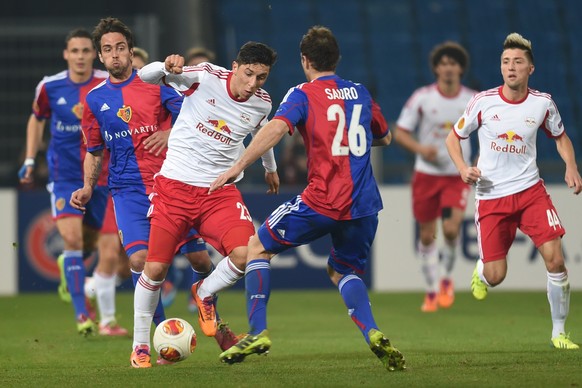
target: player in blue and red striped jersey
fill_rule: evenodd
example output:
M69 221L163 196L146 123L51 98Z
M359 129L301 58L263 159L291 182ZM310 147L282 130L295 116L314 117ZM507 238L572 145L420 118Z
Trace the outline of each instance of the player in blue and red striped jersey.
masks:
M324 235L330 234L333 244L328 261L328 273L333 283L337 286L352 319L373 351L388 370L405 369L405 362L402 355L379 330L372 313L366 286L359 276L365 269L378 224L378 213L382 208L382 200L372 172L370 157L371 146L388 145L392 139L387 124L379 108L363 85L340 79L334 72L341 56L336 39L328 28L316 26L309 29L300 44L302 66L308 82L290 89L272 120L261 129L237 163L213 182L209 191L213 192L234 179L248 166L267 150L277 144L286 133L292 134L297 127L304 140L308 161L308 185L302 194L278 207L268 218L249 242L245 279L250 332L234 346L220 355L222 361L228 363L242 362L247 355L265 353L270 349L271 341L268 336L266 320L266 308L270 292L270 261L273 256L290 248L306 244Z
M108 76L106 72L93 69L93 62L96 56L90 33L80 28L72 31L66 36L63 56L68 65L68 69L54 75L45 77L37 86L32 112L27 125L26 161L19 172L21 183L26 184L32 183L36 155L42 140L46 120L50 120L50 130L51 136L47 154L49 181L47 188L51 195L51 209L58 231L64 242L64 251L58 261L61 272L61 284L58 289L62 300L69 302L72 300L78 332L85 335L95 331L95 324L89 316L84 293L85 269L83 262L83 251L90 252L94 249L99 230L102 225L107 198L106 171L100 176L95 196L88 205L85 214L69 205L69 196L83 181L83 172L82 163L86 149L82 145L81 120L86 93Z
M83 120L83 132L86 138L88 152L84 162L85 174L84 186L71 195L71 204L82 211L93 193L101 167L103 151L106 147L110 153L108 185L112 193L119 235L130 261L134 286L140 280L148 250L150 223L148 218L150 203L148 197L152 192L154 174L158 173L165 157L170 127L180 111L183 96L172 88L144 83L132 67L133 45L133 35L130 29L118 19L107 18L101 20L93 32L93 39L100 58L109 73L109 78L91 91L86 98ZM182 245L181 252L185 253L193 267L201 273L211 271L212 265L204 241L191 233ZM151 367L149 349L142 349L132 345L131 365L137 368ZM154 323L158 324L165 319L163 308L158 297ZM165 363L159 357L158 364Z

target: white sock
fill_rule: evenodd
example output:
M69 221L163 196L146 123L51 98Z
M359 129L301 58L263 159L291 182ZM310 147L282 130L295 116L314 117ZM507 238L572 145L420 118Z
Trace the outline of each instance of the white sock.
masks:
M445 244L441 250L441 266L443 270L443 277L450 278L455 263L456 255L456 251L458 239L451 240L445 239Z
M550 306L552 322L553 326L552 331L552 339L563 333L565 334L565 322L569 312L570 292L570 287L567 272L553 273L548 272L547 275L548 280L547 285L547 295Z
M132 349L139 345L150 345L150 332L153 316L160 297L160 290L163 280L159 281L150 280L144 273L142 273L135 287L134 300L134 333Z
M231 286L244 276L244 271L240 271L231 261L229 257L227 256L217 264L216 268L204 280L198 291L198 295L203 299Z
M424 274L427 285L427 292L436 293L438 289L439 263L438 250L435 242L434 242L427 246L424 245L419 241L417 245L417 253L420 260L423 274Z
M115 276L112 275L108 276L94 271L93 279L94 279L95 288L100 316L100 325L106 325L115 320L115 314L116 310L115 303Z
M477 270L480 280L484 283L489 287L492 287L485 277L483 273L484 265L483 261L480 259L478 259L477 262Z
M115 286L118 287L123 283L125 279L124 279L118 275L117 274L114 276L115 280Z

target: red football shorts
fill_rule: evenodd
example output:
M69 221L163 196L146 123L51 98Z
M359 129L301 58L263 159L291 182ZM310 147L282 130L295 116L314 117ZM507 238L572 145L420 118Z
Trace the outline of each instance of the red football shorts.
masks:
M558 217L557 212L545 187L542 180L533 186L521 192L500 198L488 200L477 200L475 218L477 228L480 256L484 262L505 259L514 240L518 228L532 239L536 247L564 235L565 231Z
M470 186L462 181L461 176L441 176L431 175L419 172L415 172L412 179L412 190L413 214L415 219L420 223L426 223L438 219L442 214L442 209L447 208L458 208L465 211L467 202L467 198L470 191Z
M195 228L203 238L224 256L228 255L234 248L242 246L246 247L255 230L252 219L239 191L235 185L229 185L208 195L208 188L192 186L157 174L151 197L150 195L151 205L149 215L152 225L158 226L173 235L179 241L183 240L191 228ZM155 240L151 237L150 244Z
M103 234L117 234L118 232L114 209L113 202L111 194L109 194L102 228L100 232Z

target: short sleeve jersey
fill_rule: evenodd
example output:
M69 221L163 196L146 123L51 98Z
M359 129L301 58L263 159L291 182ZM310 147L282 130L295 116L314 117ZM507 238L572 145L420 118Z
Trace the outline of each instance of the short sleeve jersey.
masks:
M266 124L272 105L269 94L264 89L259 89L248 100L239 100L230 93L230 84L233 72L207 62L197 66L185 67L181 75L166 75L164 82L185 95L183 106L170 135L167 155L160 173L166 177L199 187L208 187L222 173L231 167L244 151L243 141L250 133ZM242 179L242 172L235 181Z
M387 136L388 126L378 106L363 85L342 79L336 75L329 75L297 86L289 90L273 118L283 120L288 124L291 135L296 127L302 136L306 148L308 175L308 184L302 194L303 201L317 212L337 220L345 220L361 218L377 213L383 205L373 173L370 158L370 151L373 139Z
M473 90L461 85L458 95L451 97L444 96L438 88L437 83L417 89L408 100L403 108L397 121L397 126L409 132L416 132L418 142L422 145L436 147L438 151L436 162L427 162L421 155L417 154L415 161L415 170L426 174L443 176L458 175L458 171L451 159L446 148L445 140L452 129L454 124L462 114L469 100L477 93ZM471 156L471 148L470 141L461 141L464 159L469 165Z
M66 70L54 75L44 77L36 88L35 98L33 102L33 112L38 120L50 120L50 140L47 152L47 159L50 181L78 181L82 186L83 176L83 162L86 148L82 140L81 121L83 114L83 106L87 93L106 78L109 74L101 70L94 70L90 79L82 83L75 83L69 78L69 74ZM106 185L107 175L105 169L99 180L99 185Z
M182 102L182 96L174 90L165 86L152 85L144 82L138 77L135 70L129 79L120 83L114 83L107 79L91 91L87 96L83 119L83 131L86 138L88 152L106 148L110 151L109 172L109 185L112 190L130 187L137 187L149 194L153 186L153 176L160 170L166 151L157 156L144 149L144 141L157 131L170 129L172 119L178 116Z
M469 102L463 115L454 126L455 134L461 139L465 139L474 131L478 131L480 150L478 165L482 175L476 186L476 199L489 199L498 198L520 192L536 184L540 178L536 160L537 155L536 142L538 129L542 129L548 137L556 138L562 135L565 130L557 107L549 94L530 89L524 99L516 102L507 100L502 94L502 86L479 93Z

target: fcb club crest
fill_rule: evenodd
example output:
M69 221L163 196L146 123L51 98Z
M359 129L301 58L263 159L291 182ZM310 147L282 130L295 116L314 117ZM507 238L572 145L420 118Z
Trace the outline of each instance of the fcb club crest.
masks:
M131 120L132 114L132 110L130 106L124 106L118 110L117 115L120 118L126 123L127 123Z
M75 104L72 109L73 114L80 120L82 119L83 115L83 105L80 101L79 103Z

